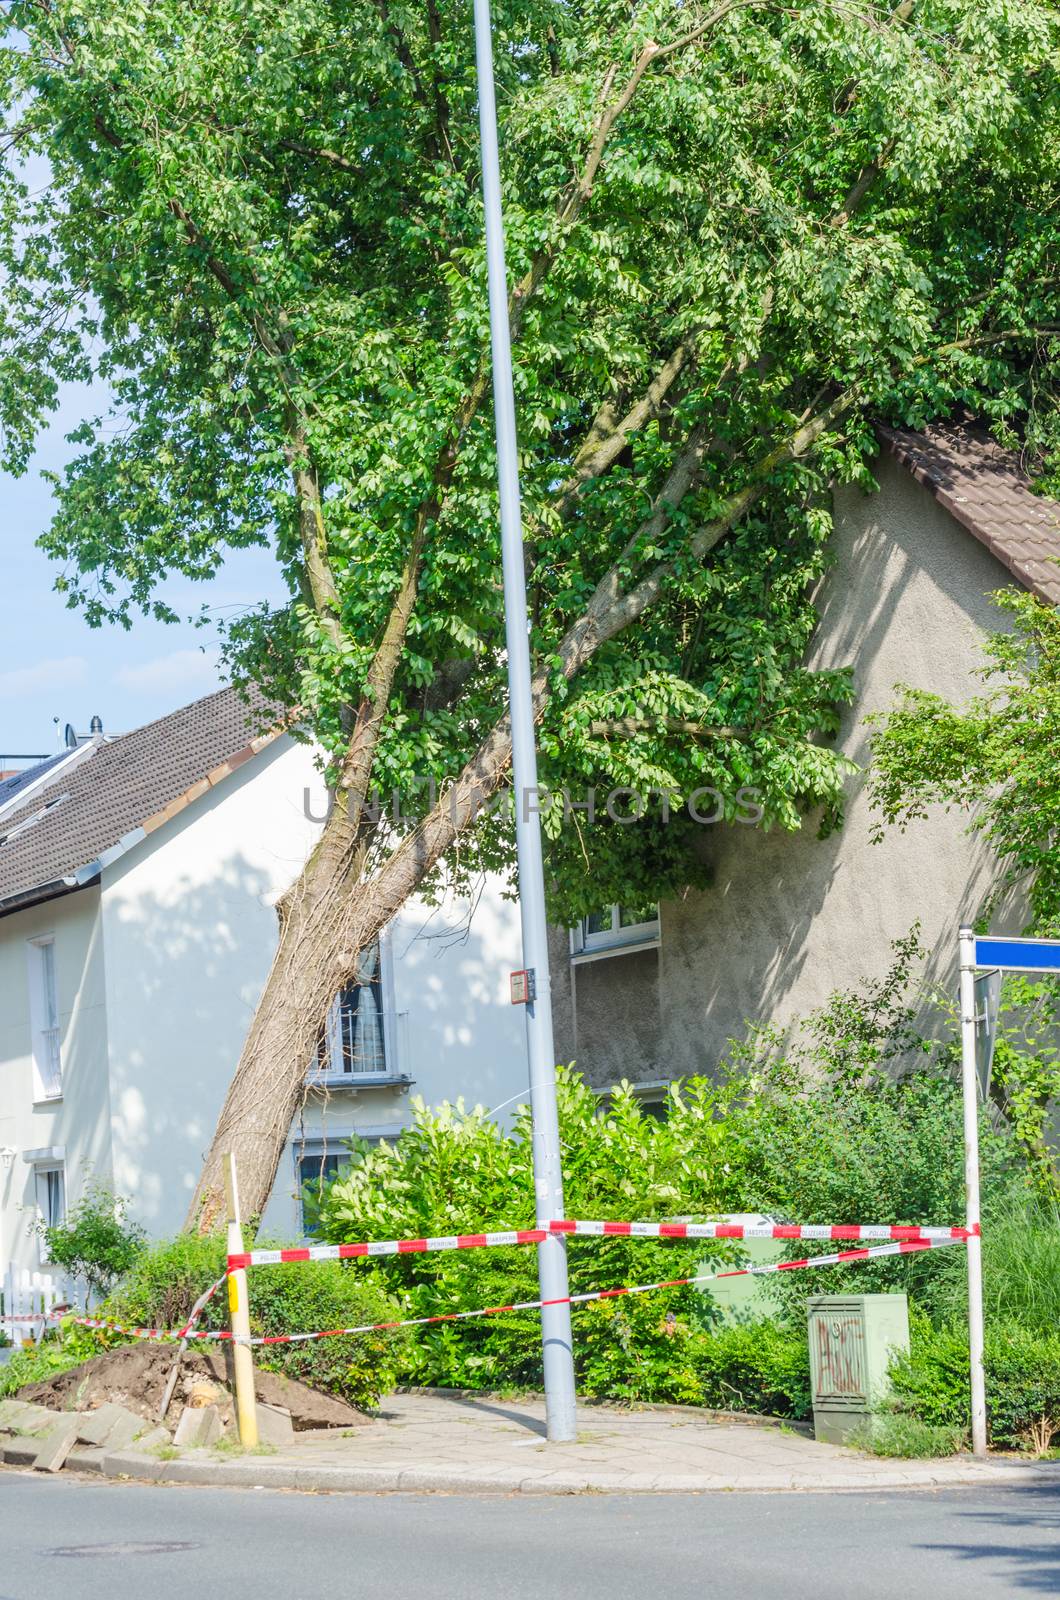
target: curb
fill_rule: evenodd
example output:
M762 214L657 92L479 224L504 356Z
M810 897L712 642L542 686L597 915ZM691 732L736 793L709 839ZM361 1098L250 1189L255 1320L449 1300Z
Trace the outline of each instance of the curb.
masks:
M1060 1467L1016 1462L961 1463L950 1469L945 1463L909 1463L906 1470L895 1469L893 1476L853 1464L844 1474L821 1474L819 1481L803 1480L790 1472L735 1474L729 1479L712 1481L697 1473L660 1476L555 1471L531 1476L522 1467L499 1467L493 1471L420 1468L353 1467L306 1464L260 1458L223 1461L189 1458L165 1460L131 1451L80 1451L77 1456L92 1457L91 1463L69 1458L68 1467L100 1473L107 1478L153 1483L242 1488L267 1488L323 1493L437 1493L470 1495L511 1494L534 1495L767 1492L845 1492L943 1488L985 1484L1010 1487L1060 1484Z

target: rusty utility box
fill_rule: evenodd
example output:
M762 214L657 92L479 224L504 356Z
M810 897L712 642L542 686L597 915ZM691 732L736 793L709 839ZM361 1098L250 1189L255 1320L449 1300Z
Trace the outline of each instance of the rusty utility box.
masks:
M815 1437L825 1442L844 1444L852 1433L870 1427L872 1411L889 1392L888 1366L893 1353L909 1349L908 1299L903 1292L854 1296L819 1296L807 1301L809 1348Z

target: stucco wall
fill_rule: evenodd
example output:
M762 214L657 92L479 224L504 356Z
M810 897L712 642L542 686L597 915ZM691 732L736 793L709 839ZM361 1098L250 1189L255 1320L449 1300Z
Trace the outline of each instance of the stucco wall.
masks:
M38 1241L30 1229L35 1216L34 1170L22 1159L25 1151L50 1147L65 1148L67 1205L76 1203L87 1176L107 1181L111 1178L104 967L97 888L92 888L13 914L0 921L0 1145L14 1150L13 1156L0 1162L0 1276L9 1264L31 1269L38 1266ZM61 1029L62 1099L35 1104L27 942L47 935L54 939L56 987Z
M863 774L850 780L844 830L822 842L813 816L795 836L745 827L705 827L702 847L714 873L711 888L662 905L658 976L635 973L628 956L599 963L591 1006L578 995L577 1038L583 1065L594 1080L615 1073L615 1015L631 1011L659 1017L653 1060L646 1059L642 1027L631 1040L629 1077L670 1076L714 1067L730 1038L744 1037L748 1019L786 1024L824 1001L832 991L884 973L892 943L920 919L924 943L933 951L928 976L954 987L956 927L976 913L991 873L986 851L965 833L966 816L937 812L904 834L892 830L879 846L869 841L872 823ZM975 692L982 637L1007 624L988 596L1010 581L1005 569L886 454L877 462L878 495L846 487L836 493L832 567L819 593L820 622L808 664L813 667L853 666L857 701L845 714L838 744L860 765L868 760L867 714L892 705L895 683L904 682L961 702ZM560 1055L575 1054L570 1001L561 1010ZM558 972L560 990L569 989L569 966Z
M275 901L296 875L319 833L325 797L309 750L284 738L105 873L102 900L110 1026L111 1116L116 1187L133 1198L137 1214L155 1234L179 1227L276 945ZM414 1079L412 1090L432 1104L459 1096L491 1107L523 1091L527 1078L522 1015L508 1003L507 972L518 965L518 913L491 881L472 904L451 898L435 911L413 901L390 928L384 1007L392 1015L398 1068ZM299 1217L292 1155L297 1141L325 1136L336 1144L353 1131L394 1132L410 1118L410 1095L391 1087L311 1094L281 1165L264 1224L273 1233L290 1235Z

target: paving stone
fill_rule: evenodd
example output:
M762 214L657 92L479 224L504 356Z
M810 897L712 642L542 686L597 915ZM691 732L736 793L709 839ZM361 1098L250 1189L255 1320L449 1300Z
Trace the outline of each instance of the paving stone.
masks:
M182 1415L172 1442L179 1448L186 1448L207 1446L216 1442L222 1437L223 1428L218 1407L210 1406L197 1409L186 1408Z
M82 1443L100 1446L111 1443L111 1433L122 1418L131 1418L135 1423L135 1430L130 1439L145 1426L143 1419L116 1403L108 1402L85 1414L82 1420L79 1438ZM127 1433L129 1426L128 1421L120 1432ZM124 1448L123 1444L114 1444L114 1448Z
M0 1430L15 1431L19 1425L21 1417L27 1412L36 1409L44 1409L32 1407L26 1402L11 1398L0 1401Z
M62 1414L34 1403L27 1402L21 1415L14 1426L17 1433L39 1436L48 1430Z
M119 1413L113 1420L106 1434L104 1445L107 1450L119 1451L129 1448L138 1437L151 1426L139 1415L120 1406L115 1406L115 1410Z
M33 1462L34 1470L57 1473L64 1465L68 1456L76 1443L82 1418L76 1413L59 1418L44 1436Z
M259 1442L281 1449L294 1443L295 1434L291 1414L288 1410L257 1401L256 1410Z

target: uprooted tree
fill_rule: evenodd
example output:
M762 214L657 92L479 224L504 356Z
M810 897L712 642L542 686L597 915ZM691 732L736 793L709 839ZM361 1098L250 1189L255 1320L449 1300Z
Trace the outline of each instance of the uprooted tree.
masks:
M247 1210L264 1206L327 1006L366 946L431 874L503 865L512 847L505 815L482 807L508 784L509 762L470 5L450 0L10 0L5 65L0 406L8 467L23 468L62 381L100 376L113 393L113 419L81 427L44 548L64 564L59 587L96 623L167 611L156 590L168 573L210 579L232 547L271 546L292 597L228 627L227 662L325 752L335 803L312 857L280 908L279 947L208 1153L190 1221L208 1229L219 1217L219 1152L237 1150ZM684 0L499 0L494 19L542 778L555 790L630 787L654 797L639 821L548 812L554 912L566 918L601 902L651 900L696 879L686 802L695 788L757 789L766 821L794 828L813 805L837 818L844 765L826 745L849 680L801 666L827 546L829 484L864 477L875 415L913 423L962 403L990 416L1042 460L1056 444L1058 15L1037 0L721 0L713 8ZM371 791L421 794L432 779L442 796L409 825L380 824Z

